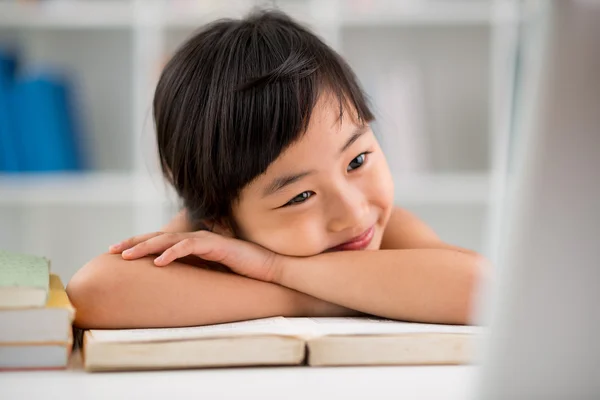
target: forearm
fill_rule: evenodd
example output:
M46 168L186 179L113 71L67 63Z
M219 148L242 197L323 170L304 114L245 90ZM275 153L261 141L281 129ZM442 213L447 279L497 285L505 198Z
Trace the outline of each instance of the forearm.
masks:
M251 279L237 275L207 270L177 262L163 268L154 266L150 257L131 261L123 260L120 255L104 254L91 261L78 272L69 283L67 291L76 309L76 325L85 328L123 328L203 325L275 316L347 315L353 311L323 301L302 293L274 284Z
M363 312L389 318L425 322L448 323L469 323L474 298L485 264L484 260L479 256L446 249L409 249L405 250L390 250L343 252L327 253L305 258L287 258L276 278L277 283L322 299L334 303Z

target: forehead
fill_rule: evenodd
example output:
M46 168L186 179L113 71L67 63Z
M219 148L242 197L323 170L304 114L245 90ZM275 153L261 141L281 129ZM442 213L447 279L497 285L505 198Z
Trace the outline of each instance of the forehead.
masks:
M298 140L291 144L268 168L265 175L299 168L298 162L302 162L305 168L318 168L311 164L311 160L324 161L323 157L331 158L336 156L342 146L347 140L349 135L356 129L357 123L353 110L344 109L343 117L340 117L340 104L337 98L329 95L322 95L312 111L310 120L305 133L300 136Z

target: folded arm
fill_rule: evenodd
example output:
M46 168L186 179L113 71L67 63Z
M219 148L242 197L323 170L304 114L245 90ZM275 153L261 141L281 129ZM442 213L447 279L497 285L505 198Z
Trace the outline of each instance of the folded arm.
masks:
M363 312L389 318L424 322L465 324L470 323L474 304L477 298L477 291L489 268L488 262L475 252L444 243L427 225L405 210L395 208L383 238L382 250L327 253L305 258L285 259L275 275L274 282L330 302Z
M474 296L481 273L481 258L468 254L446 249L407 249L398 250L361 251L328 253L303 259L288 259L280 268L274 282L336 304L366 313L394 319L439 323L469 324Z
M212 324L274 316L342 316L356 314L356 312L276 284L264 282L229 273L209 270L202 267L202 260L192 257L172 263L167 269L154 266L151 256L133 260L125 260L118 254L102 254L89 262L74 275L67 287L67 292L77 311L75 324L82 328L121 328L183 326ZM163 229L177 231L188 229L181 214Z
M352 311L314 298L308 295L277 285L232 274L208 270L176 261L167 268L156 268L149 257L128 261L122 259L120 255L104 254L91 261L75 274L67 288L67 292L76 309L76 325L83 328L124 328L204 325L275 316L321 316L350 315Z

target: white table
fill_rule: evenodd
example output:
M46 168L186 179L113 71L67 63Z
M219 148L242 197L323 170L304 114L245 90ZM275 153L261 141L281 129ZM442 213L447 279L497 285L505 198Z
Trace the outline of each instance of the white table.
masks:
M121 399L259 399L263 400L306 399L429 399L457 400L470 399L476 366L377 367L342 367L336 368L290 367L217 369L138 372L102 373L86 373L77 365L66 371L0 372L0 400L37 399L83 400L92 399L106 400Z

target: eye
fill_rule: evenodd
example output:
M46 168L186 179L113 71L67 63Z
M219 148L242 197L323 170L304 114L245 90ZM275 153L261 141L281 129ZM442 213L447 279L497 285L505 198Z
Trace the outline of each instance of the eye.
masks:
M349 164L347 168L348 173L349 172L362 166L364 163L366 159L367 154L369 154L369 152L363 152L353 159Z
M302 203L315 194L314 192L310 191L305 191L296 196L289 201L283 207L288 206L296 205Z

